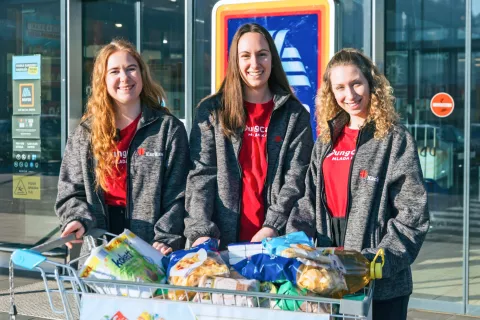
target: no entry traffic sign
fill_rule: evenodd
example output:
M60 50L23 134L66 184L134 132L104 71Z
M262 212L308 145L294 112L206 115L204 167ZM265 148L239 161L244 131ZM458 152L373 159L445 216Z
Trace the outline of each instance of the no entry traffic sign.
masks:
M454 101L452 97L448 94L444 92L440 92L433 96L431 100L430 107L433 114L441 118L449 116L453 111L454 109Z

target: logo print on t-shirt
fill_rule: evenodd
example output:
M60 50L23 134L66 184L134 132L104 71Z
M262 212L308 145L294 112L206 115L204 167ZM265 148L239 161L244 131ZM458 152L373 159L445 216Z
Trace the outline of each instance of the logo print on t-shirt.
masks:
M338 152L335 148L331 153L327 155L327 158L333 156L331 160L334 161L341 161L352 160L353 157L355 153L355 149L348 151L343 151L345 150L339 151Z
M118 151L114 151L114 157L119 159L118 164L125 164L126 162L127 155L127 151L122 151L116 150Z
M266 137L268 129L268 127L255 125L256 126L250 126L246 125L245 131L248 132L248 136L253 137L262 137L262 138Z
M141 156L145 155L145 149L143 148L138 148L137 150L137 154Z

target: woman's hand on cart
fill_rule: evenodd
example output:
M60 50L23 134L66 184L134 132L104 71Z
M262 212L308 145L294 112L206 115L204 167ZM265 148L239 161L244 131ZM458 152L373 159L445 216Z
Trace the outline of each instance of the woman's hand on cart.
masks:
M172 252L172 248L165 244L160 242L154 242L152 245L152 247L164 255L167 255Z
M210 239L212 238L208 237L199 237L192 245L191 247L195 247L209 240ZM220 241L218 240L217 240L218 242Z
M85 229L83 225L78 221L75 220L67 224L61 235L61 237L65 237L69 235L70 234L75 233L76 239L80 239L69 242L67 242L66 245L69 249L72 249L72 243L80 243L84 240L81 240L83 236L85 233Z
M260 242L264 239L268 237L276 237L278 236L278 232L275 230L269 227L264 227L261 229L252 237L251 242Z

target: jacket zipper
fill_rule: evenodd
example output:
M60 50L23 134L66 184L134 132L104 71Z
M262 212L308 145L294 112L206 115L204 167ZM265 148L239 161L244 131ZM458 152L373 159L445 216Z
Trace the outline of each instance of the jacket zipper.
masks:
M103 215L105 216L106 228L108 231L110 227L110 222L109 215L105 207L104 194L104 193L102 189L98 189L100 190L94 192L96 195L100 203L102 210ZM92 168L95 168L96 166L96 161L93 157L93 154L92 156L92 160L91 160L93 163Z
M158 119L155 119L151 121L140 126L135 132L130 142L129 143L127 150L127 157L126 161L127 173L126 194L126 198L125 219L125 223L129 223L131 216L130 212L131 212L130 208L131 204L131 188L130 183L131 185L130 163L130 149L131 145L134 140L136 135L139 131L157 120ZM127 226L130 228L130 225ZM142 120L141 118L140 121Z
M101 191L96 191L95 193L101 205L102 211L105 217L106 223L106 229L109 230L110 230L110 221L109 214L105 208L104 194L103 191L99 190ZM101 194L98 193L101 192Z
M239 201L238 205L239 211L237 217L236 239L236 241L238 241L240 233L241 218L242 212L242 199L243 179L243 173L239 158L237 155L237 164L239 172L240 177L239 186ZM238 156L240 154L243 142L243 140L244 130L242 130L240 137L240 143L238 151Z
M355 148L355 153L352 158L350 165L349 175L347 188L347 205L345 215L345 228L342 242L342 246L345 246L346 230L347 232L349 213L351 205L351 198L350 194L351 184L351 179L353 168L354 162L358 149L363 129L361 129L358 134L358 135Z
M276 109L274 108L271 113L269 117L269 120L267 128L266 139L266 144L265 153L267 168L267 172L265 176L264 183L264 210L264 220L266 219L266 215L267 209L266 209L268 202L269 204L269 199L268 194L269 196L269 191L267 186L268 174L269 163L268 162L269 157L268 156L268 134L271 120Z
M326 204L326 200L325 185L323 171L323 163L325 159L328 154L333 148L333 141L323 154L321 158L320 169L320 181L322 181L321 200L320 198L321 203L328 215L330 219L329 218L329 222L331 233L333 229L333 216L329 210L327 205Z

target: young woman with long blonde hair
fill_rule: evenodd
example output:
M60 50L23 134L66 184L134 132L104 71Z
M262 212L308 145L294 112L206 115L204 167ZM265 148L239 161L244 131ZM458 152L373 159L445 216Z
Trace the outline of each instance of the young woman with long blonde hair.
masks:
M408 302L412 289L412 276L410 267L419 252L429 226L429 216L426 194L415 141L406 128L398 123L398 116L393 106L394 98L389 83L369 58L356 49L343 49L335 54L327 66L316 102L319 137L315 145L307 175L305 196L294 207L287 226L287 232L302 231L315 238L319 247L335 246L359 251L372 261L379 248L385 249L385 262L382 279L376 280L373 301L373 319L406 320Z
M190 138L192 167L187 180L185 234L194 246L211 238L220 239L220 248L224 248L230 243L240 241L260 241L264 238L284 233L287 220L293 204L304 194L304 181L313 143L312 131L310 127L310 115L292 93L273 39L267 30L259 25L254 23L241 26L234 35L230 49L226 76L217 93L203 100L198 106Z
M114 40L99 51L94 64L91 83L92 93L88 100L87 109L80 124L69 138L61 166L58 187L58 194L55 208L62 224L62 237L75 232L78 239L92 227L100 227L117 234L127 228L165 254L174 249L183 248L184 191L189 164L187 135L183 124L161 105L166 98L163 88L152 79L148 67L132 44L123 40Z

